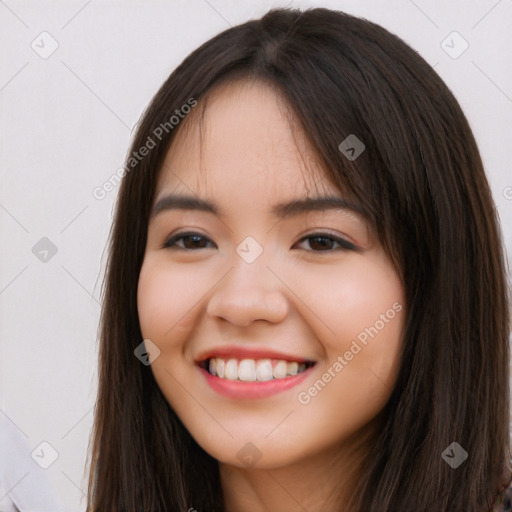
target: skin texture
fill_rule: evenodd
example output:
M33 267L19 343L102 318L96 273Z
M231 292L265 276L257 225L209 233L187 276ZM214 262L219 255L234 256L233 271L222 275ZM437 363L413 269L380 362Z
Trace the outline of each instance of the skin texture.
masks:
M324 175L307 142L279 95L270 86L255 82L232 82L213 92L201 124L190 115L170 147L158 181L155 201L169 193L195 195L217 203L221 215L200 211L169 209L150 219L146 250L138 285L138 309L142 335L158 346L161 355L150 366L163 394L197 442L220 463L226 510L239 512L325 510L330 490L345 502L358 475L358 463L371 447L371 434L379 428L379 414L389 398L398 374L405 307L402 283L366 221L350 209L303 213L281 220L269 214L273 204L327 194L343 197ZM267 398L237 400L219 395L209 387L193 360L206 349L227 345L264 347L296 355L317 362L305 383ZM395 312L366 344L339 372L332 367L365 329L374 326L390 308ZM263 253L250 265L237 254L236 247L249 235L263 247ZM357 251L322 243L304 236L321 232L340 237L358 246ZM204 237L197 246L182 239L177 242L178 247L162 248L171 234L193 230ZM298 393L304 393L331 368L331 380L306 403L299 402ZM236 454L250 441L262 458L250 468Z

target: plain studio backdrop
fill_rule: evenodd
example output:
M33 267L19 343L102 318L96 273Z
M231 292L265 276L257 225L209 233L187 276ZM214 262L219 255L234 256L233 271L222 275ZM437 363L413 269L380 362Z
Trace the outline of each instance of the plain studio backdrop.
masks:
M123 166L135 124L156 90L187 54L212 36L233 25L263 15L270 7L325 7L342 10L374 21L402 38L425 58L445 81L462 106L477 139L500 216L509 256L512 252L512 174L510 164L512 113L512 30L512 0L437 0L293 1L183 0L165 1L87 0L65 2L0 0L0 41L1 169L0 218L2 238L0 285L0 362L1 387L0 418L6 455L0 473L4 490L0 494L0 510L8 508L9 496L27 496L39 485L52 487L68 512L85 510L87 444L93 418L92 411L96 395L97 329L100 311L100 291L106 258L105 248L118 186L103 185Z

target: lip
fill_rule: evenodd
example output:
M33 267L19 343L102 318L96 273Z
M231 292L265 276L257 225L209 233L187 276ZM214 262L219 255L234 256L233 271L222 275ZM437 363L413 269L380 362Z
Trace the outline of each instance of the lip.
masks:
M211 358L239 359L280 359L292 362L306 363L315 361L294 355L268 349L268 348L228 346L230 347L225 347L213 348L201 353L195 360L196 364Z
M286 377L282 379L275 379L267 381L261 381L249 382L224 379L210 374L205 368L199 367L198 368L206 382L214 391L226 397L236 399L250 399L265 398L290 389L304 381L311 373L314 367L312 366L302 372L296 375Z

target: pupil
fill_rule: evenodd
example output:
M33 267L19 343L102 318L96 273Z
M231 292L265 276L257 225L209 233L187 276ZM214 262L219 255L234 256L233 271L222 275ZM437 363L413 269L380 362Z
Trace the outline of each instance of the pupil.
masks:
M331 248L332 242L333 241L326 237L313 237L312 239L313 243L310 242L310 246L314 249L314 248L327 249ZM320 243L316 243L315 241L320 241Z
M184 238L184 243L186 247L187 245L186 241L192 242L188 245L192 245L194 247L200 247L201 245L201 243L202 237L197 235L189 235Z

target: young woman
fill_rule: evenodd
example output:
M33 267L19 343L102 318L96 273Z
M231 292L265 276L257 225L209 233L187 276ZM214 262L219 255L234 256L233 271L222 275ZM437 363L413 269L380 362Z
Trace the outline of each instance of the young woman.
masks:
M219 34L188 56L161 87L142 117L128 155L111 234L102 314L99 388L93 436L88 511L259 511L432 512L510 510L507 487L511 478L509 427L509 310L503 252L495 210L474 137L456 100L432 68L399 38L369 21L326 9L279 10Z

